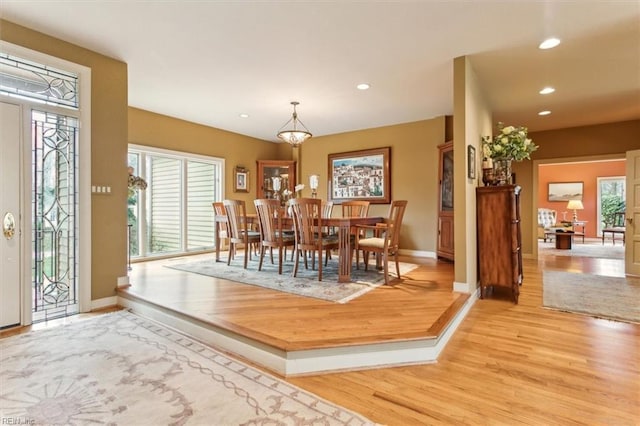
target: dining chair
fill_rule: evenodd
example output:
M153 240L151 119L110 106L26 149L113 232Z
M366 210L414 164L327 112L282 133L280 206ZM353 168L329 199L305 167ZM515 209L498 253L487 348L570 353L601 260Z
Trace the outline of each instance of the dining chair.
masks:
M283 256L286 257L286 247L295 247L295 239L294 234L288 233L283 231L283 218L285 210L281 206L279 200L273 199L257 199L253 201L258 215L261 240L260 251L260 257L258 271L262 270L263 261L266 249L269 248L271 263L274 264L273 253L274 248L278 248L278 274L282 274Z
M321 206L321 214L322 218L326 219L327 218L331 218L333 213L334 203L333 201L322 201ZM327 226L324 231L328 234L332 234L335 233L332 227Z
M357 225L358 230L363 232L372 231L372 236L365 235L364 237L355 239L356 261L356 268L359 269L359 250L363 251L365 270L368 270L368 257L370 252L380 256L383 263L385 284L389 284L389 274L388 269L389 257L393 257L396 265L396 272L399 279L400 277L400 271L398 259L399 240L402 222L407 204L407 200L396 200L391 203L388 216L383 222L375 225Z
M367 217L370 205L370 201L360 200L351 200L349 201L344 201L341 205L342 213L342 217ZM352 256L354 249L356 236L359 238L364 235L364 231L360 230L356 230L353 226L350 231L350 244L352 248Z
M345 201L341 204L342 212L342 217L367 217L369 209L370 203L369 201L352 200L350 201Z
M227 213L229 233L229 246L228 266L233 256L235 258L236 248L237 244L243 244L245 252L244 259L244 268L247 268L248 261L251 256L251 245L260 243L260 232L254 231L250 229L246 213L246 204L244 200L224 200L223 205Z
M289 201L289 204L293 220L295 235L295 260L293 272L293 276L296 277L299 265L300 256L304 258L305 265L308 269L307 254L310 253L312 261L311 267L315 270L315 255L318 254L318 280L322 282L322 268L323 264L322 259L323 252L326 252L325 263L325 267L329 256L329 250L338 248L338 240L337 236L328 235L324 236L322 232L324 228L322 212L322 200L314 198L294 198Z
M218 237L222 239L228 240L229 236L228 220L224 222L221 222L220 225ZM213 202L212 204L214 212L216 216L226 216L226 211L224 207L223 202Z

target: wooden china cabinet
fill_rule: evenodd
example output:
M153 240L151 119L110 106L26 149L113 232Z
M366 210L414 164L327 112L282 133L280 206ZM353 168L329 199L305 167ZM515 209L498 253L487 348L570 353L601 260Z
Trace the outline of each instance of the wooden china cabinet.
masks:
M518 304L519 289L523 279L521 240L520 197L521 187L516 185L505 185L501 186L488 186L476 188L477 220L477 243L479 274L481 289L481 298L483 298L496 287L502 287L511 292L512 300Z
M288 189L293 193L296 183L296 162L283 160L257 160L257 175L256 198L260 199L265 198L271 199L281 197L283 189ZM280 177L280 189L278 194L274 185L274 177Z
M450 141L438 146L439 152L439 186L438 219L437 250L437 257L453 261L454 259L454 220L453 197L453 141Z

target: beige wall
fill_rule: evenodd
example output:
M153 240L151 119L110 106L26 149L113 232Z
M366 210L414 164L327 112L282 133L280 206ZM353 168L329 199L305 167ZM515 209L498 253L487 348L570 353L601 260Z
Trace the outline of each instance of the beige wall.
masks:
M303 196L310 196L309 179L310 174L320 174L319 197L327 199L328 154L391 146L390 163L392 199L405 199L409 201L405 215L401 237L401 247L406 250L435 253L437 225L438 145L445 142L446 118L442 116L433 119L410 123L313 138L303 144L298 153L300 160L299 174L305 186ZM370 215L388 216L389 204L373 204L370 208Z
M319 174L321 178L318 193L321 198L327 199L328 154L356 150L391 146L391 189L392 199L409 199L401 240L402 247L407 250L435 253L437 211L436 207L438 171L437 146L445 141L446 120L444 116L430 120L313 138L298 148L292 148L286 144L276 144L165 116L134 108L129 108L129 143L225 158L226 164L226 198L245 199L249 211L253 209L252 201L256 195L256 160L279 159L293 159L297 161L299 182L305 184L302 196L310 196L311 192L308 183L310 174ZM249 193L233 193L233 169L237 164L249 168L251 181ZM370 214L384 216L388 214L389 205L371 205Z
M254 211L253 203L256 193L257 160L276 159L291 159L292 148L285 144L277 144L230 132L134 108L129 108L129 142L134 144L204 155L224 158L226 171L224 198L242 199L246 201L248 211ZM249 193L235 193L233 187L235 166L245 166L249 171Z
M451 121L443 117L411 123L314 138L296 150L284 144L276 144L127 107L127 64L3 20L0 24L0 39L89 67L92 71L92 183L111 186L112 194L92 198L92 300L114 295L117 277L126 275L126 175L128 142L226 158L225 196L251 201L255 196L256 159L294 159L298 161L299 175L307 187L309 174L318 173L322 176L319 193L326 198L327 154L387 146L391 148L392 198L410 200L401 242L404 248L418 252L435 252L437 238L437 200L438 172L437 145L451 138ZM474 180L467 179L466 148L470 144L477 147L477 160L481 160L480 137L491 133L491 113L468 58L454 60L454 114L453 131L455 159L454 182L456 264L454 280L458 283L476 283L475 206L475 189L481 176ZM544 132L532 132L531 137L541 148L532 156L534 160L556 159L620 154L640 147L640 120ZM535 160L513 164L518 184L522 186L523 253L531 253L535 234L533 170ZM252 187L249 193L232 193L233 169L237 164L249 168ZM389 205L373 205L372 214L386 215Z
M7 42L91 68L92 77L91 92L91 175L92 183L100 185L111 186L112 192L108 195L101 194L92 198L92 272L91 276L92 300L114 295L118 277L127 275L126 265L127 257L126 243L127 151L127 112L128 96L127 64L17 25L0 19L0 39Z
M465 285L470 293L476 290L478 281L477 271L476 206L476 197L475 190L481 181L481 161L482 157L481 136L491 134L491 112L488 106L481 86L473 69L471 61L466 57L458 57L454 61L454 184L456 189L454 194L455 230L455 287L461 291L465 291ZM468 162L467 149L468 145L476 148L476 179L468 179Z

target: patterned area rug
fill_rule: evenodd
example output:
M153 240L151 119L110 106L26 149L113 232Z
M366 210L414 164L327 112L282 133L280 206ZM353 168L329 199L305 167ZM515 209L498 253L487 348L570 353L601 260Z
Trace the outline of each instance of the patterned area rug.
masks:
M550 255L557 256L572 256L589 257L609 259L624 259L624 252L625 248L621 241L617 241L615 247L610 240L606 241L604 246L600 240L586 240L584 244L579 237L573 241L571 249L555 249L555 242L544 242L540 239L539 246L539 256L546 256Z
M154 322L123 311L65 325L0 339L0 418L12 424L67 425L107 424L113 425L369 425L373 423L361 416L242 363Z
M369 271L365 272L361 263L360 270L352 268L351 273L352 283L338 283L337 260L335 255L323 269L323 278L320 283L317 278L317 270L305 269L301 260L297 278L292 278L293 264L292 260L284 263L282 276L277 273L277 264L271 264L266 255L262 270L258 272L258 262L255 257L248 264L248 268L244 270L242 255L235 257L229 266L225 262L216 262L212 259L185 263L174 263L185 259L175 259L165 265L166 267L258 286L307 297L311 297L339 303L345 303L358 297L384 284L384 274L370 265ZM400 268L401 276L415 269L418 265L400 262ZM389 264L390 274L395 278L395 265Z
M543 306L553 309L590 315L596 317L615 320L640 323L640 278L625 278L573 273L558 271L543 271Z

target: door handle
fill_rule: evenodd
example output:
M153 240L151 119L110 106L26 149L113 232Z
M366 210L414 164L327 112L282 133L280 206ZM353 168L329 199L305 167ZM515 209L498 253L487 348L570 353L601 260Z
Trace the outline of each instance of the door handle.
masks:
M627 217L626 220L629 224L632 224L633 222L633 218L631 217Z
M3 221L3 234L7 240L8 240L12 239L15 234L15 219L12 213L8 212L4 214Z

